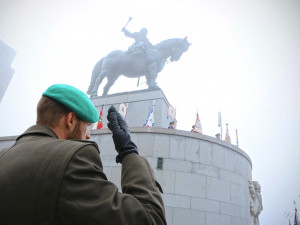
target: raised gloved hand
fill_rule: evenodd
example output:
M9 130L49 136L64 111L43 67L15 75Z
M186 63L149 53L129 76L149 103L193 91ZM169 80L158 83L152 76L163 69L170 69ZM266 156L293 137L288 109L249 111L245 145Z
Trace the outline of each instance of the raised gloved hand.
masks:
M114 106L111 106L108 111L107 120L108 118L109 123L107 124L109 129L112 131L113 135L113 139L115 146L116 151L120 154L116 157L116 162L118 163L122 163L123 158L128 154L133 153L138 153L137 147L133 141L131 140L129 128L127 124L123 119L119 112L118 113Z

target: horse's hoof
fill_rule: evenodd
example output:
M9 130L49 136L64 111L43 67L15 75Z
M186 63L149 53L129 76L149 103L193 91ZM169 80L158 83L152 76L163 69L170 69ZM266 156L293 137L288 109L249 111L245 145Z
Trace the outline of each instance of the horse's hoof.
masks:
M160 89L160 87L156 85L154 86L149 86L148 89L151 90L155 90Z
M91 96L90 94L90 99L94 99L98 97L98 95L96 94L92 94Z

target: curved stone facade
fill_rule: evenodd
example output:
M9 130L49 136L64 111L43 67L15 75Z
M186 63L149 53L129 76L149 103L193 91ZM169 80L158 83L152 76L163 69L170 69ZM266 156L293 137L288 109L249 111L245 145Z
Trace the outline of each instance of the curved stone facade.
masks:
M250 214L250 206L249 183L252 179L251 175L252 165L251 160L245 152L233 145L209 136L184 131L161 128L149 127L130 128L132 138L139 148L140 155L146 157L153 168L157 179L164 191L163 196L166 209L167 225L253 225L253 219ZM121 165L115 162L116 153L110 131L106 129L91 131L92 140L98 143L105 173L110 181L114 182L121 189ZM2 137L0 140L0 149L12 145L16 137ZM158 158L163 158L162 169L157 169Z
M236 225L253 225L250 213L250 206L249 183L252 179L251 175L252 165L251 160L247 154L235 146L208 136L190 132L160 128L146 128L140 127L131 129L132 138L139 148L140 155L146 157L154 170L157 179L164 191L163 197L166 208L166 213L168 225ZM117 184L120 190L120 184L121 174L120 165L115 164L115 158L116 154L113 144L110 131L103 129L104 130L92 131L92 139L99 144L101 157L103 162L104 170L110 180ZM163 169L157 169L157 164L158 158L163 158Z

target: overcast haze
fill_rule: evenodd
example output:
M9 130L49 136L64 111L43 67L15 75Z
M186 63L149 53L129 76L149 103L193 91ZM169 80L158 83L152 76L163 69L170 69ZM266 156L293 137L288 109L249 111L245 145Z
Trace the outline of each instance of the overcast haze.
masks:
M66 83L77 87L86 92L89 84L92 70L97 61L115 49L125 50L133 43L132 39L125 37L121 30L130 16L134 19L126 26L129 31L137 31L144 27L148 27L148 38L154 44L166 39L187 37L192 44L189 49L178 62L170 62L159 75L157 81L169 101L177 110L177 129L189 131L195 122L197 110L199 114L204 134L212 136L219 132L218 123L218 111L222 111L223 133L225 135L225 123L229 123L229 130L233 144L236 144L235 129L238 129L240 147L251 157L253 166L252 177L261 184L264 209L260 216L260 224L289 224L284 215L285 210L293 213L293 199L300 206L299 160L300 156L299 140L300 114L300 1L281 0L277 1L256 0L252 1L204 1L200 0L170 1L91 1L56 1L0 0L0 39L15 50L17 54L12 65L15 70L14 76L0 105L0 136L18 135L35 123L37 102L47 87L55 83ZM142 84L137 88L137 80L121 77L108 93L114 93L146 88L145 79L141 79ZM98 90L101 96L105 80Z

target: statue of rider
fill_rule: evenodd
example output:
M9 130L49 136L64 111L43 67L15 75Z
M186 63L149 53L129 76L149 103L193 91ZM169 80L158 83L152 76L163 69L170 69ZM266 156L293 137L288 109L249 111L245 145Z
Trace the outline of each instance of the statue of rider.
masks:
M136 54L140 54L144 53L147 48L152 47L152 45L148 39L147 36L148 32L146 28L142 28L139 32L134 32L132 33L128 31L124 26L122 29L122 32L124 32L125 36L132 38L135 40L135 43L131 46L128 48L128 53L131 54L135 55Z

